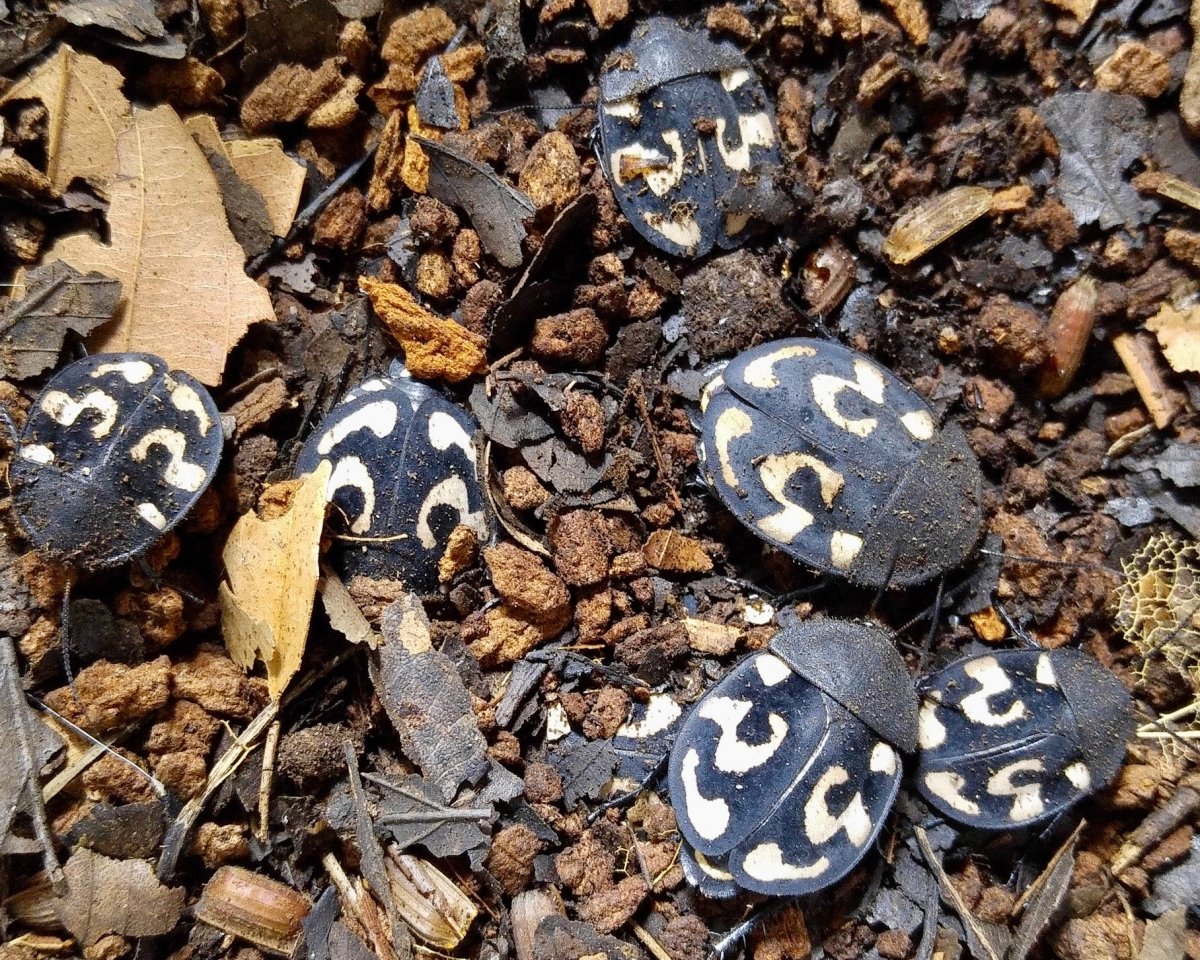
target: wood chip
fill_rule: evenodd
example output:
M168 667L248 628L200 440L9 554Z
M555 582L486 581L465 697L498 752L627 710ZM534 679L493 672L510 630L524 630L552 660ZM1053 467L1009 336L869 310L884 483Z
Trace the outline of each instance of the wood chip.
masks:
M891 11L897 22L911 41L918 46L924 46L928 41L930 33L930 23L924 4L919 0L882 0L884 6Z
M911 263L983 216L992 209L993 191L984 187L970 186L959 186L945 193L925 200L897 220L885 241L882 250L885 256L894 263L902 266Z
M360 277L359 286L368 296L381 322L404 349L406 367L412 376L419 379L443 379L449 382L458 382L487 371L486 340L453 320L440 317L422 307L408 291L398 285Z
M1147 336L1141 334L1123 333L1113 338L1113 346L1134 383L1139 395L1158 429L1165 429L1181 408L1183 400L1180 394L1168 385L1154 348Z
M715 623L695 618L686 617L681 621L687 632L691 648L700 653L712 656L725 656L733 651L741 634L741 630L735 626Z
M1181 119L1188 130L1193 136L1200 136L1200 0L1192 0L1189 17L1193 41L1192 48L1181 88L1179 110Z
M1070 14L1080 26L1086 23L1091 17L1098 5L1099 0L1046 0L1049 4Z
M694 538L668 530L656 530L650 536L644 549L645 560L652 566L664 571L686 573L705 573L712 570L713 563L700 542Z

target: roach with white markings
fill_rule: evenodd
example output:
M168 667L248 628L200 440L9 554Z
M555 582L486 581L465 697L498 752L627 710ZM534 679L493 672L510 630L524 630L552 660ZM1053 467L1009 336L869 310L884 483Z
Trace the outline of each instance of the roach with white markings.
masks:
M677 256L699 257L717 247L729 250L741 244L757 225L781 222L792 205L781 187L782 164L773 108L749 62L732 44L711 42L703 33L687 31L672 20L655 16L636 26L629 44L612 55L600 80L599 130L603 167L622 211L637 232L656 248Z
M296 473L309 473L324 459L332 464L327 496L341 522L333 558L343 576L362 575L378 579L401 579L411 591L428 592L438 587L438 564L456 527L464 524L482 541L490 535L478 469L474 436L477 426L470 416L426 385L407 378L400 367L391 376L367 380L346 394L308 439L297 460Z
M701 458L709 483L731 512L758 536L811 567L870 588L902 588L925 582L960 564L975 548L982 526L980 468L957 424L939 425L932 406L888 370L866 356L838 344L810 339L789 339L762 344L735 357L704 389Z
M682 860L687 878L708 896L729 897L741 889L776 895L802 895L828 886L845 876L868 852L896 798L902 775L901 754L916 748L918 701L903 662L884 630L868 624L831 620L789 623L770 642L768 649L751 654L696 704L682 724L670 757L669 788L680 829L687 842Z
M15 513L34 546L88 570L109 567L142 555L185 516L211 482L219 465L224 439L216 405L206 389L188 374L169 370L163 359L143 352L92 355L65 367L52 378L31 408L17 441L10 473Z
M1118 772L1135 725L1130 697L1121 682L1099 663L1077 650L1008 650L960 659L923 682L918 729L917 789L925 800L949 819L981 830L1013 829L1047 821L1109 783Z

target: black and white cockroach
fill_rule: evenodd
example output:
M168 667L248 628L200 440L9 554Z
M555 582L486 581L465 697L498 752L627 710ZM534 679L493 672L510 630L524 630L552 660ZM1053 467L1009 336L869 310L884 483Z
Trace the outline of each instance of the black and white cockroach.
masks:
M300 451L295 472L308 473L326 459L332 467L326 495L343 521L332 559L346 578L359 574L377 579L399 579L413 591L428 592L438 588L438 565L454 528L465 524L483 541L490 531L479 474L474 437L478 427L471 417L430 387L404 376L401 367L389 376L367 380L348 392L322 421Z
M670 19L655 16L635 26L630 43L611 54L599 83L599 127L602 164L623 213L640 235L655 247L676 256L701 257L716 247L729 250L741 244L760 224L781 222L791 205L781 186L782 164L773 108L749 61L730 43L713 43L703 32L686 30Z
M1002 650L960 659L921 683L916 783L920 795L947 819L983 830L1010 830L1047 821L1111 782L1118 772L1135 725L1131 699L1121 682L1098 662L1078 650Z
M727 507L754 534L811 567L868 588L904 588L925 582L959 565L974 550L982 531L981 468L956 424L939 425L931 405L888 370L866 356L835 343L800 338L770 342L738 354L703 390L700 457L708 483Z
M918 700L902 660L884 630L870 624L831 619L787 623L762 651L750 654L697 702L684 719L671 752L668 777L671 800L686 844L683 861L687 878L708 896L728 897L740 889L775 895L801 895L829 886L847 874L867 853L895 801L903 772L900 754L916 749Z
M32 406L17 440L10 473L15 514L35 547L86 570L110 567L140 556L183 519L216 475L224 440L218 409L208 391L187 373L169 370L162 358L144 353L95 354L66 366L52 378Z

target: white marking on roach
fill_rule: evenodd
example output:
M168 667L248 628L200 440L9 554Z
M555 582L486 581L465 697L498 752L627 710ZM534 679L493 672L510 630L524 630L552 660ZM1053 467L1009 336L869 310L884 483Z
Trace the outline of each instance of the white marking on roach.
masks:
M379 400L364 405L353 413L336 422L319 440L317 450L319 455L324 456L349 435L359 430L368 429L377 437L382 439L390 434L395 428L398 416L398 409L395 402L388 400Z
M67 426L73 425L85 410L94 410L100 414L100 421L91 428L92 436L96 439L101 439L108 435L116 421L119 406L116 400L99 389L88 391L78 403L64 391L52 390L47 392L41 402L41 409L60 425Z
M684 789L686 813L689 821L699 836L706 840L713 840L721 836L728 827L730 816L728 804L721 798L710 799L703 796L699 789L696 774L700 761L699 755L695 748L689 748L684 755L680 773Z
M725 409L719 416L714 426L714 432L717 458L725 484L736 490L740 490L739 478L735 470L730 452L730 447L733 441L750 433L753 426L751 419L741 408L735 406Z
M722 772L741 774L758 767L767 762L778 750L788 733L788 724L782 716L772 712L767 716L771 733L770 740L761 744L750 744L740 739L737 733L738 726L754 707L751 701L719 696L711 696L702 701L698 709L698 716L713 721L721 728L721 734L717 743L714 756L714 766Z
M655 212L642 212L642 216L647 225L672 243L687 249L694 249L699 245L702 235L700 226L693 213L688 209L678 205L673 209L670 218Z
M129 384L141 384L150 378L154 372L153 366L148 362L140 360L127 360L100 364L90 375L95 379L111 373L120 373Z
M201 436L205 436L212 425L212 420L201 398L194 389L185 384L177 384L170 394L172 404L180 411L190 413L196 418Z
M854 364L856 380L852 381L829 374L818 374L812 377L812 388L815 402L830 421L850 433L865 438L873 432L879 421L873 417L865 417L852 420L843 415L837 408L838 396L843 389L852 389L874 403L883 405L885 382L882 372L867 360L855 359Z
M815 356L817 351L813 348L805 345L791 345L776 349L747 363L744 368L742 378L748 385L766 389L774 389L780 385L775 369L776 365L787 359L802 359Z
M759 465L760 479L766 491L782 507L780 511L760 518L755 525L768 536L783 543L792 543L814 520L813 514L787 497L787 485L793 475L803 469L811 469L818 477L820 497L828 509L844 486L844 477L817 458L807 453L792 452L784 454L771 454L764 457Z
M160 531L164 530L167 524L167 520L155 504L145 502L137 505L136 509L139 516L149 524Z
M50 447L42 444L26 444L19 447L19 455L24 459L44 465L53 462L54 458L54 454Z
M326 501L332 503L338 490L349 487L359 490L362 495L363 505L358 515L351 521L349 529L352 534L363 535L369 531L375 509L376 499L373 479L361 459L355 456L347 456L338 461L331 472L326 488Z
M941 700L941 691L933 690L926 694L921 703L918 720L918 737L919 747L924 750L928 750L938 747L947 741L947 730L937 716L937 708Z
M636 125L640 120L640 104L638 98L631 97L603 103L602 108L606 115L627 120Z
M898 765L898 758L895 750L888 743L880 742L872 749L868 768L874 773L880 773L890 776L896 773Z
M615 182L623 185L640 177L657 197L663 197L682 181L684 173L685 151L678 130L668 130L662 134L662 140L672 151L669 156L656 147L647 147L639 142L615 151L611 157L610 162Z
M729 92L733 92L742 86L750 79L751 75L748 69L740 67L721 71L720 76L720 81L724 89Z
M835 816L828 807L827 796L831 789L844 783L850 778L845 768L834 763L820 777L804 807L804 825L807 836L813 843L820 844L825 843L842 829L855 847L862 846L870 836L872 823L861 796L857 790L840 815Z
M1036 758L1028 758L1015 761L999 770L990 777L987 784L987 792L994 796L1013 796L1014 800L1009 813L1009 819L1014 822L1022 822L1035 818L1044 812L1044 803L1041 796L1041 784L1037 782L1014 785L1011 779L1019 773L1041 773L1045 770L1043 760Z
M623 723L618 729L616 736L637 739L641 739L653 736L669 728L681 715L682 709L678 703L667 694L657 693L650 696L645 713L639 721Z
M439 505L449 506L459 514L459 524L469 527L482 539L487 538L488 532L484 510L470 511L469 506L469 494L466 484L460 476L452 476L444 479L434 486L425 497L417 517L416 533L424 549L433 549L438 545L438 541L429 524L431 513Z
M725 384L722 375L718 374L707 383L702 390L700 399L701 413L705 412L712 397L718 391L724 388Z
M994 713L988 701L992 697L1011 689L1012 685L1008 676L994 656L984 656L967 663L963 671L979 684L981 689L963 698L959 708L972 722L991 727L1005 726L1017 722L1026 716L1026 709L1023 701L1015 700L1004 714Z
M428 432L431 445L436 449L443 452L454 446L460 448L469 461L474 462L476 454L472 439L460 423L444 411L434 411L428 420Z
M1088 768L1082 761L1078 761L1067 766L1064 770L1064 774L1072 785L1082 792L1087 791L1091 785L1091 776Z
M1045 686L1054 687L1058 686L1057 678L1049 654L1043 653L1037 657L1035 672L1035 678L1038 683Z
M725 137L727 125L724 118L718 118L716 122L716 141L718 150L724 162L730 169L741 172L750 170L751 148L757 146L768 148L775 144L775 134L769 115L764 111L759 113L738 115L738 132L739 144L735 147L728 146Z
M900 416L900 422L912 437L918 440L928 440L933 436L935 429L935 424L929 413L923 410L915 410Z
M821 876L830 866L829 860L823 855L811 864L804 865L787 863L783 858L781 848L776 843L758 844L749 851L742 861L742 868L746 874L761 882L771 882L812 879Z
M703 855L697 851L693 851L693 856L701 870L715 879L723 881L728 881L733 880L733 875L727 871L721 869L716 866Z
M169 428L156 428L143 436L130 450L130 455L135 461L144 462L151 447L160 446L169 453L170 458L163 472L163 477L166 482L175 487L190 492L199 490L208 476L202 466L187 461L183 458L187 447L187 439L183 433Z
M754 661L755 666L764 685L768 687L774 686L786 680L790 675L792 671L785 661L770 653L757 656Z
M980 807L962 793L962 789L965 784L964 778L958 773L951 771L934 771L926 774L924 780L926 786L933 794L941 799L952 809L970 816L977 816L980 812Z
M846 531L836 530L831 534L830 549L831 563L836 569L843 570L849 568L853 563L863 546L863 538Z

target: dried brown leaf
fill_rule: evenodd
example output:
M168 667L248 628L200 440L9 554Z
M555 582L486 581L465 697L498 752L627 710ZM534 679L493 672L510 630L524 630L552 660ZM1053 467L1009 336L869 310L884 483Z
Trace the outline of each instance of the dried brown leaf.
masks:
M331 466L324 462L295 489L288 509L274 519L264 520L251 513L240 518L229 537L223 555L228 581L219 587L223 635L231 658L247 670L259 659L266 665L269 691L273 699L278 700L302 662L319 573L319 548L326 507L325 492Z
M272 138L226 141L226 147L233 167L241 178L256 189L263 196L275 236L284 237L291 228L299 206L305 180L305 168L284 152L280 141Z
M454 383L487 371L485 340L453 320L440 317L422 307L408 291L398 285L360 277L359 286L369 297L376 313L386 328L404 349L406 365L411 375L419 379L443 379Z
M184 909L184 887L168 888L159 882L150 863L142 860L114 860L84 848L78 848L63 868L68 886L66 895L55 905L59 919L77 940L88 946L109 933L132 937L154 936L169 932L175 925Z
M108 220L111 242L106 244L88 233L62 237L47 254L47 261L62 260L82 271L95 271L120 279L125 297L116 319L91 336L88 347L97 352L145 351L162 356L171 367L185 370L207 384L219 384L228 352L252 323L274 319L269 294L244 273L245 254L229 230L219 189L206 159L172 108L161 106L151 110L134 108L131 124L117 138L118 176L111 184Z
M20 380L38 375L56 364L67 330L84 336L99 325L111 319L118 308L121 294L120 281L95 273L83 275L65 263L58 262L34 268L24 279L24 296L9 305L0 321L0 376Z
M50 59L44 62L0 97L0 105L19 100L37 100L43 102L48 114L48 149L47 174L56 191L63 192L75 178L83 178L104 195L118 171L117 140L132 124L130 104L121 92L123 78L117 70L92 57L80 54L63 44Z
M372 628L339 577L329 568L322 566L322 575L318 587L324 609L332 627L339 632L349 641L356 644L365 644L371 649L376 649L381 639Z

